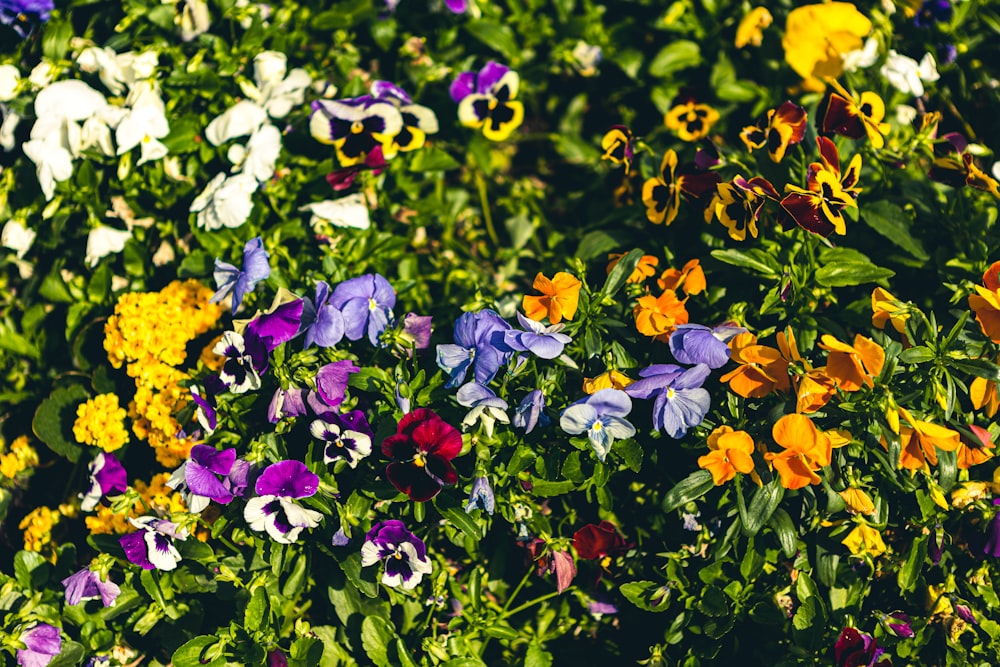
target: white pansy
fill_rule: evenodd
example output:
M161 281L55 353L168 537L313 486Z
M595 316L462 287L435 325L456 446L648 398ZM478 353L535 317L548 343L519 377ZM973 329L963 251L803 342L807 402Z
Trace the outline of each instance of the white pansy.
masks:
M913 59L898 53L891 49L886 61L880 71L883 77L895 88L901 92L917 97L924 95L924 83L928 83L938 80L939 76L933 56L928 52L920 63Z
M273 124L266 124L253 134L247 143L240 171L251 174L257 181L266 181L274 175L276 162L282 147L280 131Z
M896 119L899 124L905 126L910 125L915 119L919 111L914 107L907 105L901 104L896 107L895 114Z
M119 124L116 131L116 141L118 145L117 154L121 155L131 150L138 145L141 149L141 156L137 165L164 157L168 154L168 148L158 140L166 137L169 133L169 125L162 109L152 105L144 105L129 111Z
M873 37L869 37L864 44L863 48L842 54L843 67L845 71L852 72L872 66L877 61L879 54L879 45L877 40Z
M22 145L22 149L26 156L35 163L37 178L47 201L51 200L54 195L56 182L67 181L72 175L72 155L66 148L59 144L36 139L32 139Z
M930 83L938 81L940 76L937 70L935 57L928 51L921 60L918 67L918 73L921 80L926 83Z
M86 73L97 73L101 81L108 90L116 95L120 95L125 89L126 76L115 51L109 47L101 48L92 46L83 50L77 58L77 66Z
M181 11L175 21L182 41L190 41L210 28L211 18L207 3L203 0L186 0L183 4ZM163 4L177 4L169 0L165 0Z
M287 72L287 56L281 52L273 51L264 51L254 57L255 74L255 78L258 88L263 88L265 85L277 83L284 79Z
M39 88L46 88L55 79L58 72L56 67L47 60L44 60L33 68L28 77L30 82L35 86Z
M16 128L22 117L12 109L8 109L3 115L2 123L0 123L0 146L6 151L12 150L15 146L15 134Z
M242 136L250 135L267 121L267 113L263 108L251 101L243 100L210 122L205 131L205 136L212 144L217 146L231 139Z
M108 106L108 102L102 94L82 81L76 80L65 80L54 83L38 93L35 99L34 108L36 116L40 118L47 116L82 121Z
M258 182L252 174L241 173L230 176L220 172L191 204L190 212L198 214L196 223L199 227L212 231L224 228L236 228L245 223L253 209L252 195L258 187Z
M264 109L272 118L282 118L288 114L294 106L304 104L305 92L312 84L312 79L304 69L297 68L287 72L287 57L280 52L266 51L255 57L255 85L248 82L241 83L241 87L246 95Z
M0 235L0 245L14 251L18 259L22 259L30 248L36 237L36 232L23 226L20 222L12 219L6 223Z
M370 217L368 208L361 193L357 193L335 200L326 200L309 204L302 207L298 210L312 213L310 224L313 228L324 222L337 226L361 229L368 229L370 225Z
M119 230L104 225L100 225L92 229L88 235L85 258L87 265L92 267L96 266L100 259L110 254L120 252L124 249L126 242L132 237L131 232Z
M19 70L15 66L8 64L0 65L0 102L8 102L16 97L20 81L20 75Z

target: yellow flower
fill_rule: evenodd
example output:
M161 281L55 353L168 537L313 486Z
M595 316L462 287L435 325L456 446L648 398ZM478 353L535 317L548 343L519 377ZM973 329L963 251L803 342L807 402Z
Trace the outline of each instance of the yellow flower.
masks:
M991 485L985 482L972 481L968 481L959 485L951 491L951 503L954 508L959 509L964 509L978 500L986 498L988 493L991 489Z
M29 444L27 436L20 436L13 441L10 446L10 451L0 456L0 475L9 479L14 479L16 475L27 469L38 465L39 461L37 453L33 447ZM3 447L2 440L0 440L0 451Z
M873 502L864 490L856 487L849 487L843 491L839 492L840 497L843 499L849 512L853 514L858 514L871 515L875 513L875 508Z
M602 389L610 388L623 389L634 382L633 380L620 372L612 369L592 379L588 378L584 378L583 389L587 394L592 394Z
M880 532L874 528L865 524L859 523L847 536L842 542L851 552L855 556L865 555L866 556L877 557L885 553L887 549Z
M77 410L77 418L73 426L74 436L79 443L99 447L106 452L113 452L128 443L128 433L124 425L126 410L119 406L118 396L114 394L101 394L80 405Z
M44 506L40 506L28 513L19 524L19 528L24 531L24 550L36 552L50 551L53 546L51 532L54 526L59 522L60 516L58 512ZM54 562L54 553L51 553L52 559Z
M567 272L558 272L551 280L539 272L534 280L533 288L542 292L542 296L524 296L522 306L527 317L539 322L547 316L551 324L558 324L564 319L571 320L578 309L579 295L582 284L580 280Z
M736 48L741 49L748 45L756 47L761 45L763 37L763 30L771 25L773 21L773 17L766 7L755 7L745 14L738 27L736 32L735 43Z
M96 514L85 517L85 525L91 534L124 534L135 530L134 526L128 521L129 515L116 513L109 507L100 505L97 508Z
M873 290L871 297L872 311L872 325L880 329L884 329L886 322L890 322L895 330L901 334L905 333L905 324L910 315L906 305L880 286Z
M973 405L976 410L983 409L986 417L991 418L996 414L1000 405L1000 399L998 396L997 383L981 377L975 377L971 383L969 389L969 396Z
M795 8L788 14L783 42L786 61L803 79L803 87L812 90L824 90L822 80L826 78L837 79L843 72L842 55L862 48L862 40L872 29L872 22L857 10L854 4L845 2L829 2L822 4L812 4Z
M689 101L674 107L666 113L664 120L666 127L676 133L679 139L688 142L694 142L708 135L713 125L718 121L720 116L718 111L707 105Z

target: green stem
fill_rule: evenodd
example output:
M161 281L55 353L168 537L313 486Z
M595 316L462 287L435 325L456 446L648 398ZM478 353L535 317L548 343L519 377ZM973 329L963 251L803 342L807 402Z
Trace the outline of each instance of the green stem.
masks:
M554 591L527 602L501 615L501 618L507 618L527 609L537 604L558 596L567 591L572 590L573 586L561 592L559 591Z
M529 567L521 581L517 585L512 593L508 598L501 612L501 617L505 616L511 604L516 597L527 582L532 572L532 568Z
M499 247L500 243L493 223L487 191L487 185L481 171L476 171L476 182L481 202L484 220L486 227L487 233L494 246Z

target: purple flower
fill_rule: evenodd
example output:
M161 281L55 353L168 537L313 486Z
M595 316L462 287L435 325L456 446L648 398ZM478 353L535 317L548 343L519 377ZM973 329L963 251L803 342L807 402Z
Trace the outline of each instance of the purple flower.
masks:
M576 575L577 570L573 556L567 551L552 551L549 568L556 576L557 592L561 593L569 587Z
M306 299L302 316L302 322L305 332L303 347L307 348L314 344L324 348L334 346L342 340L345 332L345 324L344 317L340 310L330 303L330 286L324 281L318 281L316 285L315 302Z
M319 419L313 421L310 426L312 436L324 443L324 462L328 464L345 459L351 468L355 468L360 460L371 455L373 432L363 412L358 409L345 414L331 412L320 415Z
M258 390L261 385L261 376L268 369L268 353L265 343L253 332L247 331L245 336L232 331L226 331L213 349L214 353L227 358L219 374L219 378L229 391L235 394L240 394Z
M463 313L456 321L454 329L454 344L437 345L437 365L451 377L445 387L454 388L462 383L469 368L473 369L475 381L483 385L489 384L495 376L501 365L509 360L511 353L507 347L502 344L504 333L512 327L493 310L485 309L480 311Z
M48 21L50 17L50 13L54 8L53 0L0 0L0 24L9 26L23 39L33 32L37 23L42 23ZM29 15L35 16L34 21Z
M446 7L454 14L464 14L468 8L468 4L467 0L445 0Z
M974 625L979 624L972 610L966 605L959 602L956 598L952 597L953 606L957 616L966 622Z
M398 108L391 102L365 95L360 97L337 100L315 100L311 105L313 111L310 120L310 134L319 141L334 146L341 167L349 167L364 163L367 155L379 147L387 158L392 153L391 140L403 129L403 118Z
M525 396L516 409L513 424L515 428L521 429L527 434L540 424L543 428L550 423L549 417L544 413L545 403L545 396L541 390L535 389Z
M261 237L256 237L246 242L244 249L243 270L216 258L214 276L218 290L211 299L212 304L222 300L231 292L233 293L232 306L232 313L235 314L247 293L252 292L258 282L270 276L269 255L263 248L263 243Z
M618 608L614 605L610 603L595 600L588 604L588 611L597 619L604 615L612 615L618 613Z
M300 461L288 460L275 463L266 468L256 482L255 489L258 496L248 501L244 509L244 517L252 530L264 531L277 542L285 544L295 543L303 528L315 528L323 517L319 512L303 508L292 500L315 495L320 479Z
M292 387L284 389L278 386L269 404L267 416L270 423L275 424L285 417L296 417L308 414L305 401L306 389Z
M742 327L738 327L726 324L713 328L697 324L678 325L670 337L669 346L675 359L679 362L686 365L705 364L711 369L721 368L730 360L730 350L726 342L736 335L747 330Z
M359 340L366 331L370 342L374 345L379 344L379 338L388 326L393 317L392 312L396 299L395 293L389 282L380 274L367 274L343 282L337 285L330 297L330 304L341 311L345 324L345 336L350 340Z
M200 444L192 447L189 460L184 462L172 475L166 485L172 489L186 488L185 500L191 513L201 513L213 500L220 504L229 504L235 498L231 488L224 483L233 468L236 458L236 450L231 448L220 451L209 445Z
M684 437L688 429L701 423L710 408L710 394L701 386L711 371L705 364L699 364L687 370L672 364L658 364L645 368L639 372L641 379L625 388L625 393L634 398L646 399L655 397L653 409L653 425L657 430L666 432L670 437L677 439Z
M470 493L469 499L465 507L466 513L471 513L473 509L480 509L492 516L495 508L495 499L493 491L487 477L483 476L475 478Z
M430 339L432 328L432 316L421 316L411 312L404 316L402 324L402 329L399 335L402 344L406 346L404 351L408 355L412 354L412 350L423 350L429 347Z
M401 381L397 381L395 389L395 401L398 409L405 415L411 411L411 400L407 397L402 395L400 389L403 384Z
M119 541L129 561L147 570L157 569L167 571L175 569L182 557L174 545L174 539L185 540L188 532L174 523L151 516L146 516L138 519L130 519L131 523L141 530L122 536Z
M486 437L492 437L494 429L495 422L509 423L509 418L506 413L508 406L507 402L500 398L489 388L474 382L468 382L458 390L456 397L460 405L471 408L461 423L466 427L471 427L478 421L482 421Z
M388 520L376 523L366 535L366 540L361 550L362 566L372 565L380 561L384 561L385 567L381 581L386 585L392 587L400 586L406 590L411 590L420 582L424 574L430 574L432 570L431 562L427 557L425 544L409 531L400 520Z
M402 116L402 127L383 148L386 158L394 157L397 152L405 152L415 150L425 145L426 135L437 133L439 128L438 121L433 111L427 107L414 104L411 98L403 89L388 81L378 80L372 83L371 92L376 99L388 101L396 107Z
M339 192L348 189L353 183L360 172L366 169L370 169L373 175L378 175L383 171L387 164L383 154L381 146L376 146L366 155L362 163L329 173L325 178L334 191Z
M908 615L900 611L896 611L889 614L880 616L880 619L886 630L895 636L906 639L914 637L915 634L910 625L910 619Z
M841 632L834 646L836 667L880 667L891 666L891 662L887 660L878 662L879 657L884 653L884 649L878 646L874 638L869 634L860 632L854 627L845 627Z
M563 353L564 346L573 340L568 336L559 332L564 328L564 324L551 325L547 327L541 323L526 317L518 312L517 317L524 331L511 329L504 332L503 340L506 345L516 351L529 351L539 358L546 359L555 359Z
M254 333L260 337L269 352L283 343L292 339L299 333L305 303L303 299L296 298L276 306L252 320L247 326L247 330Z
M350 543L350 536L342 525L333 535L331 544L338 547L345 546Z
M953 8L949 0L924 0L920 8L914 16L914 24L919 27L929 27L939 22L946 22L950 21L953 15Z
M635 427L624 418L631 412L632 404L629 395L618 389L609 388L600 390L566 408L561 415L560 426L566 432L574 435L586 433L599 460L604 461L614 440L632 437L636 432Z
M59 629L46 623L37 623L22 631L18 639L25 644L25 648L16 650L16 663L21 667L46 667L62 650L62 641Z
M284 652L279 649L275 649L270 651L269 652L267 658L268 662L267 667L288 667L288 659Z
M494 61L490 61L478 73L470 72L463 72L454 80L449 91L453 100L458 103L458 116L461 123L469 127L481 128L485 137L493 141L503 141L523 122L524 112L523 104L515 99L519 86L519 77L517 73Z
M316 391L323 403L330 408L335 408L343 402L350 375L361 370L350 360L342 360L324 365L316 373Z
M62 581L65 591L65 600L68 605L75 605L83 600L87 600L100 598L104 607L111 607L121 592L119 586L109 579L103 582L99 574L85 567Z
M944 540L945 534L941 525L938 524L931 530L928 545L928 554L933 564L935 565L939 564L943 554Z
M93 511L101 499L110 495L124 493L128 487L127 474L123 466L113 454L101 452L95 458L89 466L90 480L90 487L86 494L82 494L81 509L86 512Z

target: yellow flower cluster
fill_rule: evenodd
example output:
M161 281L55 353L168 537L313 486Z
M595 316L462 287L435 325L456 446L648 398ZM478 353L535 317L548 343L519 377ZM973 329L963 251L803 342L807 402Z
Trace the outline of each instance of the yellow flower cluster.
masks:
M40 506L31 511L19 524L19 528L24 531L24 550L36 552L50 551L53 545L51 533L54 526L59 522L60 513L45 506Z
M30 445L26 436L22 436L15 439L11 444L8 451L4 452L6 448L2 440L0 440L0 453L0 476L9 479L14 479L17 475L30 467L37 466L39 462L38 455L34 448Z
M106 452L112 452L124 446L128 441L129 436L124 424L126 412L119 404L118 395L109 393L98 395L77 407L77 418L73 426L74 436L78 443L99 447Z
M187 458L194 441L189 438L177 438L181 425L172 417L190 401L188 390L179 384L189 376L178 367L186 361L188 343L214 327L222 312L222 307L209 302L213 291L194 280L172 282L159 292L125 294L119 299L114 312L106 324L104 346L114 367L119 368L124 364L128 374L136 382L136 393L128 411L136 437L149 443L154 450L157 460L166 467L176 467Z
M177 513L187 512L187 507L180 493L165 485L171 474L161 473L152 477L149 483L139 480L134 481L134 488L141 498L141 502L136 502L127 514L114 512L112 508L101 505L97 507L96 513L85 518L85 523L91 534L124 534L136 530L129 521L130 517L136 518L151 513L167 517Z

